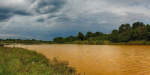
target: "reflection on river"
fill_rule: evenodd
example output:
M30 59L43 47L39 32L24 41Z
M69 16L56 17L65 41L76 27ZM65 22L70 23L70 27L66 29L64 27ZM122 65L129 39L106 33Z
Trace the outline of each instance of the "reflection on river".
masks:
M53 44L51 45L16 45L16 47L21 47L29 49L34 50L43 54L48 58L52 59L54 57L58 59L63 60L69 61L70 65L76 68L78 73L89 75L150 75L150 46L146 45L66 45L68 44L58 45Z

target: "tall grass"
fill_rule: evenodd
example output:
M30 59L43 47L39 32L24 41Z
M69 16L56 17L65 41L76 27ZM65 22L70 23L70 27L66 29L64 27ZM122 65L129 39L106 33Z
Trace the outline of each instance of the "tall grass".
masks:
M36 52L37 51L31 51L21 48L12 48L4 47L0 47L0 75L19 75L17 74L22 75L75 75L76 73L75 68L71 67L68 67L68 62L64 61L59 61L56 59L55 58L51 60L47 59L44 55L41 54Z

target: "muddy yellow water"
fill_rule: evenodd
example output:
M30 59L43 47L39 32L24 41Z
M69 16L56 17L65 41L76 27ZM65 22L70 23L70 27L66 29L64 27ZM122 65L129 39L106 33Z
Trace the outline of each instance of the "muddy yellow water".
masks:
M16 47L21 47L33 50L35 50L45 55L46 57L51 59L55 57L56 58L62 60L69 61L70 65L71 66L75 67L78 73L88 75L150 75L150 46L146 45L16 45Z

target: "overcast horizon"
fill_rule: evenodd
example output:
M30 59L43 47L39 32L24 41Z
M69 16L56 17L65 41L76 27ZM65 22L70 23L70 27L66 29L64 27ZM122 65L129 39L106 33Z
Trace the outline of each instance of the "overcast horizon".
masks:
M150 24L150 1L148 0L0 0L0 38L2 39L6 39L10 38L15 39L28 39L47 40L51 40L55 37L59 37L59 36L63 37L74 36L78 34L78 32L83 32L84 34L89 31L94 32L98 31L102 32L106 34L110 33L113 29L118 29L118 28L121 24L128 23L132 24L137 21L142 22L146 24Z

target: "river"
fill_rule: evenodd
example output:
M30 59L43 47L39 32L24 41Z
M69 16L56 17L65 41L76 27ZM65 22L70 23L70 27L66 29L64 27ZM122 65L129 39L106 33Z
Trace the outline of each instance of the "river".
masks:
M53 44L49 45L15 45L15 47L21 47L26 48L31 50L35 50L45 55L48 59L56 58L60 60L64 60L69 62L70 65L68 66L72 66L76 68L77 72L81 74L81 75L85 74L86 75L150 75L150 46L148 45L82 45L66 44L62 44L60 45L56 44Z

